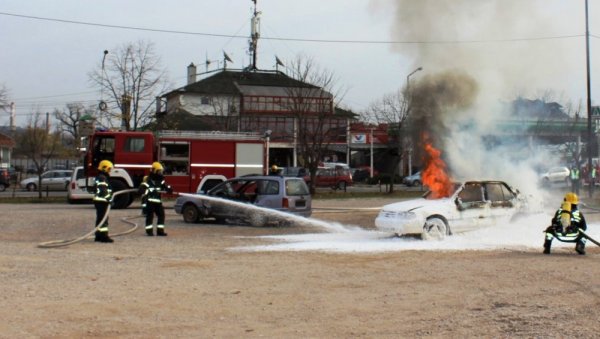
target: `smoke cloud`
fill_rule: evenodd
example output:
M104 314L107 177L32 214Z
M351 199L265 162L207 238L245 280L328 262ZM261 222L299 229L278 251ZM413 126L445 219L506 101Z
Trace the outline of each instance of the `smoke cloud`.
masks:
M552 157L535 148L535 140L499 134L497 122L507 118L510 113L502 103L518 97L553 90L552 86L567 78L572 78L572 74L560 74L572 68L564 65L571 62L575 64L584 62L574 57L573 51L580 51L584 38L557 38L566 34L581 34L580 28L570 23L560 22L554 14L566 4L552 0L492 0L488 1L470 0L372 0L371 8L392 10L394 14L391 30L391 40L412 43L391 45L393 50L414 61L413 67L423 67L424 71L411 78L410 89L412 104L410 120L415 123L411 140L419 140L417 134L426 131L436 147L441 150L454 179L491 179L504 180L524 191L539 194L537 183L538 176L534 168ZM558 37L550 39L533 39L538 37Z

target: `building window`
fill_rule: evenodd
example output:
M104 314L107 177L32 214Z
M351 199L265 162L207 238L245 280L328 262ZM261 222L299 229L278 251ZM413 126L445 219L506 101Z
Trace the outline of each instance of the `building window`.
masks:
M203 97L201 97L201 104L205 105L209 105L211 101L209 97L205 96Z

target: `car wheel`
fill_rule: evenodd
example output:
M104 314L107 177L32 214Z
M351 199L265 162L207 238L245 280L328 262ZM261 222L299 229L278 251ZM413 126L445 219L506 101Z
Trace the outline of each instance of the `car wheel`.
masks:
M6 189L6 185L4 183L0 183L0 192L4 192Z
M200 217L200 213L197 207L192 204L187 204L189 205L184 206L182 212L183 218L186 223L195 223L199 221Z
M345 192L347 185L348 184L344 181L342 181L338 183L338 187L340 190L344 190Z
M411 186L421 186L421 182L419 180L415 180Z
M30 183L26 185L26 190L31 192L36 191L37 186L33 183Z
M438 217L432 217L427 219L423 228L422 234L421 236L423 240L443 240L449 233L449 229L446 223L442 218Z
M267 220L266 216L261 213L255 213L257 212L250 214L249 220L248 220L251 225L255 227L261 227L266 225L267 221Z

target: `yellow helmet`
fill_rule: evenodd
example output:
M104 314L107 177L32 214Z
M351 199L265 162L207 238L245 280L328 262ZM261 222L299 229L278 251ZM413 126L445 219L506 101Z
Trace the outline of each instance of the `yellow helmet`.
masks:
M571 192L570 192L566 194L564 198L565 201L570 203L573 204L578 204L578 197L575 193Z
M99 163L98 168L98 170L107 172L107 173L111 171L113 167L114 167L112 162L108 160L103 160Z
M151 172L154 173L158 173L159 171L163 171L163 167L161 163L159 162L153 162Z
M271 171L276 172L278 171L278 166L276 165L272 165L271 167Z

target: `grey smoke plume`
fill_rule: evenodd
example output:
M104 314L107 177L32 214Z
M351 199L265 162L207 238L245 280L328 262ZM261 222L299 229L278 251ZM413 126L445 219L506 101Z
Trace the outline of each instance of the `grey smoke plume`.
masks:
M371 6L393 10L394 16L391 37L393 41L408 41L416 43L392 45L393 50L414 61L413 67L421 66L426 70L410 80L413 105L412 117L417 123L414 133L429 131L435 147L440 148L454 177L504 180L531 192L537 191L537 175L532 168L550 157L535 149L532 140L502 138L500 143L486 142L487 138L497 127L496 122L506 118L508 113L499 106L500 101L513 99L518 95L528 95L555 87L559 92L565 78L572 78L572 74L563 74L573 68L564 66L569 63L577 64L583 61L574 57L574 50L581 52L580 45L584 39L561 39L519 40L525 38L572 35L581 34L581 28L550 15L565 5L559 1L547 0L372 0Z

